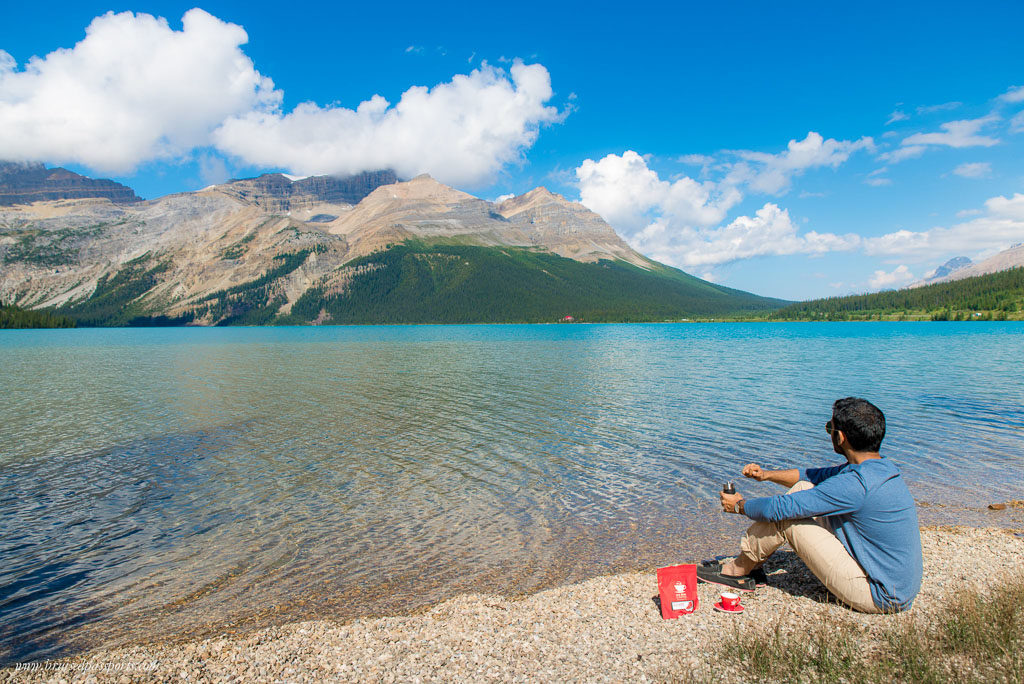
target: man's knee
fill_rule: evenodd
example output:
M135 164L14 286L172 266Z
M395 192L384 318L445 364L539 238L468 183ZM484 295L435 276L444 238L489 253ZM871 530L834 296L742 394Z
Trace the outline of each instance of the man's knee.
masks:
M791 494L796 492L803 491L813 488L814 486L810 481L800 480L787 491L787 494Z
M804 541L813 541L813 534L818 530L811 530L812 535L809 539L806 534L801 534L809 527L821 529L820 523L815 518L806 518L802 519L794 519L778 522L779 530L793 549L799 554L804 545L795 539L802 536Z

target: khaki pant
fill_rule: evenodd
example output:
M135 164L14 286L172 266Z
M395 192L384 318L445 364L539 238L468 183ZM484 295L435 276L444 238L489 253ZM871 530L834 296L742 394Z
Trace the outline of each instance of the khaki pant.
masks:
M826 524L824 518L810 518L775 522L759 521L750 526L741 543L741 553L757 564L762 563L787 541L813 573L835 597L856 610L867 613L878 613L883 612L873 602L867 575ZM812 488L813 484L806 481L800 481L786 493L792 493Z

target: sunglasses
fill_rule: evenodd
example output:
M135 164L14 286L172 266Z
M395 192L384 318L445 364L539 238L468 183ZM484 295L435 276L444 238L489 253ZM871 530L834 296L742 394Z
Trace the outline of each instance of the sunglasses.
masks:
M834 425L832 420L826 421L825 428L826 432L831 435L838 429Z

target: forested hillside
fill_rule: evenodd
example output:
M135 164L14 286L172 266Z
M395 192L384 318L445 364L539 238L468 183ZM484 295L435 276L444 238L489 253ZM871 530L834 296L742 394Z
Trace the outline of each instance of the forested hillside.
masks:
M26 310L12 305L5 305L0 302L0 329L23 328L66 328L75 327L75 321L70 318L41 311Z
M920 287L869 294L813 300L789 305L771 314L770 320L865 320L876 319L901 320L1024 320L1024 268L1015 268L991 274Z
M333 323L397 323L548 322L571 316L578 321L656 321L688 317L770 311L785 303L709 283L658 263L648 270L620 261L603 260L597 263L583 263L544 251L509 247L495 248L453 245L429 245L412 242L356 260L347 266L363 271L343 293L331 294L314 288L306 292L280 322L304 322L324 316Z

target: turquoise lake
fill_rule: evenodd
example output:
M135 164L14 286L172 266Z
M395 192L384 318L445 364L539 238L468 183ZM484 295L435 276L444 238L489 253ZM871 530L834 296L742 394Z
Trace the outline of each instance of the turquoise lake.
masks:
M465 591L516 594L610 572L672 564L732 551L744 522L717 510L717 493L727 479L748 497L782 492L771 485L738 480L743 464L792 467L838 463L824 428L835 398L863 395L885 411L889 428L882 452L901 467L926 519L985 519L984 504L1024 496L1024 323L796 323L107 329L0 331L0 662L35 660L94 645L186 634L210 634L296 620L404 612Z

